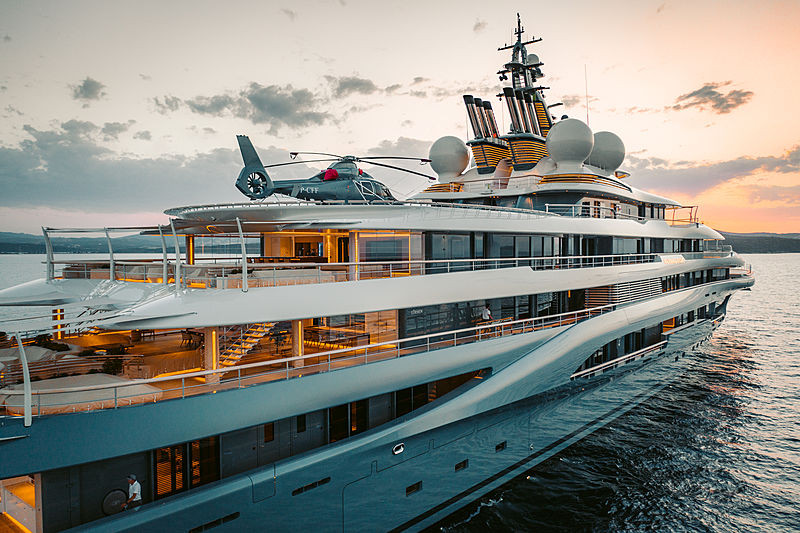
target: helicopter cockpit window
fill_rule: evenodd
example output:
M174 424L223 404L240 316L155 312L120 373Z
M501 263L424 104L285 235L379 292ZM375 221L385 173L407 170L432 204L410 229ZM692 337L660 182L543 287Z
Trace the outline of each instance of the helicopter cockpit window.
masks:
M358 183L363 193L367 194L376 195L375 191L374 191L372 183L367 181L360 181Z

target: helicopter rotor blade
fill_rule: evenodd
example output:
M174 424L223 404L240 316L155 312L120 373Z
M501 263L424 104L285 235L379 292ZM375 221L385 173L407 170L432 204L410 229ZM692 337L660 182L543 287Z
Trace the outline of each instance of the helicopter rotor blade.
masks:
M406 172L425 177L434 182L437 178L418 172L410 170L404 168L386 164L369 161L364 161L364 163L388 168Z
M431 160L427 158L408 157L398 156L377 156L373 157L372 156L368 157L357 157L356 160L361 161L366 161L378 159L385 159L408 160L418 161L422 164L431 162Z
M295 159L299 155L320 155L325 156L334 157L338 159L342 159L344 157L339 155L335 154L316 152L290 152L291 159Z
M282 163L267 165L263 168L271 168L285 166L290 165L310 163L318 162L322 162L339 161L339 159L324 158L326 159L307 160L299 161L293 161L285 163Z

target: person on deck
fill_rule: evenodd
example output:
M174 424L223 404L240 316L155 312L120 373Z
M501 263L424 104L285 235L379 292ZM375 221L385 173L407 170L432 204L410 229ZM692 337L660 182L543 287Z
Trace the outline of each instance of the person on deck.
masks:
M127 477L129 485L128 492L129 496L128 500L122 504L122 509L132 508L134 509L142 504L141 493L141 486L137 479L135 474L131 474Z
M491 321L492 319L492 315L488 305L485 305L482 311L481 317L483 321Z

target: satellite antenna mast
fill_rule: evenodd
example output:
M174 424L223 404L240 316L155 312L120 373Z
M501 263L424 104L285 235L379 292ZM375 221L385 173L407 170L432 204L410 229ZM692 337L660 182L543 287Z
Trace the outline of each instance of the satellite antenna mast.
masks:
M585 63L584 65L585 87L585 94L586 116L586 121L587 127L589 124L589 110L588 87L588 82L587 67Z

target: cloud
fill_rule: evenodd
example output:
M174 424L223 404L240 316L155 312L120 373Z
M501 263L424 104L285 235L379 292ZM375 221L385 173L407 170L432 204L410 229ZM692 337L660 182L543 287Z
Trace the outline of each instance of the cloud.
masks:
M3 37L3 41L5 42L9 42L13 39L7 34L6 33Z
M675 110L681 110L693 107L704 109L710 108L713 112L719 114L725 114L746 103L752 98L754 92L735 89L725 94L717 89L730 85L731 81L724 82L708 82L700 88L691 92L679 96L672 107Z
M402 86L401 84L393 84L386 87L385 90L386 93L389 94L393 93L403 87Z
M150 81L152 80L152 76L140 73L139 75L140 79L141 79L145 81Z
M664 10L666 6L666 2L664 2L657 8L656 13L660 13Z
M77 85L70 86L73 92L73 99L84 101L84 107L88 107L89 101L101 99L107 93L103 92L105 85L100 82L89 77L87 77Z
M747 190L750 199L754 202L777 202L784 205L796 206L800 206L800 185L792 186L764 185L748 186Z
M158 97L152 98L157 112L161 114L165 114L169 112L177 111L181 104L181 100L176 97L167 95L161 99Z
M99 129L93 122L81 121L76 119L72 119L61 124L61 129L68 134L63 138L67 141L73 142L80 138L85 138ZM35 131L31 127L26 125L23 129L28 132Z
M208 96L198 96L184 100L167 95L161 99L157 98L153 100L157 110L162 114L177 110L181 105L185 105L194 113L212 116L223 116L228 115L249 120L254 124L265 124L270 126L270 133L274 134L282 127L299 128L328 121L333 117L320 108L326 101L307 89L295 89L292 85L280 86L275 85L265 86L254 82L235 94L224 94Z
M184 102L193 112L201 114L218 115L234 106L235 102L234 98L228 95L216 95L211 97L199 96Z
M133 120L129 120L127 123L115 122L106 122L101 130L105 141L118 139L119 135L129 130L129 128L137 121Z
M152 138L151 132L147 130L143 130L136 132L133 136L134 139L150 141Z
M394 156L417 157L427 157L429 149L434 141L423 140L401 136L394 140L383 140L377 145L367 150L367 155L376 156Z
M562 96L561 100L564 105L568 107L576 106L580 105L581 106L585 105L586 99L586 95L572 94L568 94ZM589 103L594 102L599 100L597 97L590 95L588 97Z
M324 76L331 86L334 97L340 98L348 96L352 94L372 94L380 90L373 81L368 79L352 76L337 77L331 76Z
M158 211L177 205L244 200L233 185L242 165L241 158L234 141L231 148L221 148L191 156L171 155L154 158L133 158L121 155L99 144L96 138L102 130L90 122L71 120L51 130L38 130L28 125L23 128L29 137L15 147L0 147L0 191L0 206L24 209L42 207L75 211L119 213L132 213ZM275 179L307 177L315 171L304 164L269 171ZM288 151L272 147L257 150L264 162L289 162Z
M250 87L241 93L235 111L235 115L241 118L246 118L255 124L270 124L272 131L284 125L291 128L298 128L321 123L331 118L328 113L317 110L321 102L309 89L295 89L290 85L283 87L273 85L264 87L256 83L251 83Z
M412 81L412 85L414 85L428 81L430 81L429 78L422 77L420 76L416 76Z
M479 33L483 31L487 28L488 24L488 22L477 19L473 26L473 32L478 33Z
M389 187L395 196L402 199L416 192L429 183L426 178L398 170L366 164L366 168L371 175ZM365 152L367 156L394 156L427 158L432 141L423 140L401 136L394 140L383 140ZM429 165L422 165L418 162L406 160L393 160L389 159L378 162L406 169L435 177L435 174Z
M298 14L294 11L286 8L282 8L281 11L290 21L294 22L297 18Z
M800 145L797 145L780 156L740 157L732 160L713 163L696 163L683 161L672 164L665 160L657 158L642 158L629 154L627 158L627 168L632 171L629 180L634 186L670 193L698 194L722 184L757 174L761 172L790 173L800 173Z

